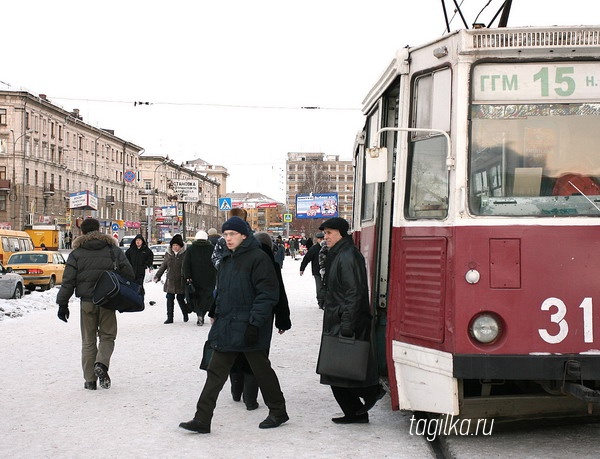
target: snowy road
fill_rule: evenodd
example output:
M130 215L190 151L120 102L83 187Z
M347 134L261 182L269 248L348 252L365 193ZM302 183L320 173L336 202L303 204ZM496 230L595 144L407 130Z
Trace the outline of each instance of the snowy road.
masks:
M231 400L228 382L219 397L210 435L193 434L178 428L179 422L191 419L206 373L198 369L202 348L210 326L198 327L193 320L185 324L176 312L174 325L164 325L166 310L162 284L146 284L147 299L158 302L141 313L119 315L119 332L110 370L113 386L108 390L84 391L80 363L80 343L78 301L71 299L71 315L68 325L57 319L55 300L57 288L50 292L35 292L21 300L0 300L0 341L2 348L0 372L0 457L23 458L97 458L101 457L142 458L146 457L277 458L303 457L352 458L376 457L411 458L432 457L424 438L409 435L410 413L391 412L388 395L370 412L371 422L366 425L335 425L330 418L341 414L328 386L321 386L315 371L322 315L314 298L314 281L310 275L298 276L299 262L286 258L283 273L292 313L292 329L282 335L274 334L270 356L287 400L290 421L277 429L259 430L257 424L267 416L267 410L259 395L260 409L247 412L243 403Z

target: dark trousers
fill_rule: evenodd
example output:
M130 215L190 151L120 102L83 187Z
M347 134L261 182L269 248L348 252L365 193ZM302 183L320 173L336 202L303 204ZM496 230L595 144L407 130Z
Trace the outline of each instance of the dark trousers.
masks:
M196 412L194 419L205 425L210 425L218 396L228 378L231 369L239 353L235 352L219 352L215 350L207 370L207 377L204 387L197 403ZM269 409L269 415L280 417L286 414L286 404L277 376L271 366L266 349L261 351L243 352L257 380L265 403Z
M336 400L343 412L345 416L352 417L356 416L356 412L364 405L360 399L375 397L379 391L379 385L375 385L373 386L354 388L348 388L336 386L331 386L331 389Z
M259 388L257 380L253 374L240 370L237 371L233 370L230 373L230 379L232 396L236 399L242 397L243 401L246 405L252 405L257 403L258 392Z
M316 291L316 296L319 308L323 308L324 304L325 294L325 290L323 284L322 278L320 274L316 275L312 275L315 281Z

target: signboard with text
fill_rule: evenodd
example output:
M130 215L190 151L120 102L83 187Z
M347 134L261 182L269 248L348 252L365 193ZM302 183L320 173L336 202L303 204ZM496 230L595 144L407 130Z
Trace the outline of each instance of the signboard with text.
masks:
M198 180L171 180L170 185L173 191L177 198L177 202L195 202L199 201L199 185Z
M69 208L72 209L95 210L98 210L98 199L96 195L88 190L84 190L79 192L70 194L69 197Z

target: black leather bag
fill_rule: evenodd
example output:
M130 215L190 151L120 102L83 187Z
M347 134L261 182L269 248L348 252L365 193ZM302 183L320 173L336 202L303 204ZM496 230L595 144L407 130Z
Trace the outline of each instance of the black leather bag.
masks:
M364 381L367 375L367 371L370 349L370 343L366 341L357 340L353 337L346 337L335 335L323 334L321 340L321 345L318 359L316 372L321 375L358 381Z
M212 357L213 351L214 350L210 347L208 339L204 344L202 360L200 364L200 369L205 370L207 370L211 359Z
M185 286L185 290L184 295L188 314L194 312L194 308L196 300L196 290L192 282L187 282Z

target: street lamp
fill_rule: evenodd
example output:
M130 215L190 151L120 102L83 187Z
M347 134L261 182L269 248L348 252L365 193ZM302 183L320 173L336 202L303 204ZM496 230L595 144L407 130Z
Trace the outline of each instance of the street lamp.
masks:
M13 137L13 153L12 182L11 187L12 189L9 195L9 199L13 202L17 201L16 184L16 145L19 140L23 137L33 132L32 128L27 130L24 133L17 137L16 137L14 129L9 129ZM13 221L16 220L16 206L13 206ZM25 155L25 151L23 151L23 158ZM25 199L22 195L20 199Z
M170 161L168 157L165 157L155 168L153 174L153 180L152 184L153 186L152 190L153 200L152 210L148 212L147 219L148 219L147 224L148 227L147 236L148 243L150 243L152 236L153 215L155 214L156 199L156 195L158 192L158 188L156 184L156 175L158 168L166 164Z

